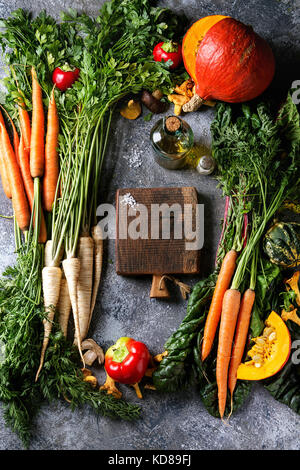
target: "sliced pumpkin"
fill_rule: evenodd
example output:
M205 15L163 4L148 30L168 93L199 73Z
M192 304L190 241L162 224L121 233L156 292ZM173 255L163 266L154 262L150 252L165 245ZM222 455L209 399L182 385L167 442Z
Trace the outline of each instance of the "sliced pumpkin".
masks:
M262 336L253 339L254 345L248 354L252 359L240 365L237 372L237 378L241 380L261 380L273 376L281 370L287 362L290 355L291 347L291 339L289 331L284 322L278 314L273 311L266 320L264 330Z
M189 29L184 37L182 45L183 60L186 69L191 78L195 81L196 79L196 58L198 49L201 42L210 28L223 19L228 18L228 16L220 15L213 15L202 18L194 23Z

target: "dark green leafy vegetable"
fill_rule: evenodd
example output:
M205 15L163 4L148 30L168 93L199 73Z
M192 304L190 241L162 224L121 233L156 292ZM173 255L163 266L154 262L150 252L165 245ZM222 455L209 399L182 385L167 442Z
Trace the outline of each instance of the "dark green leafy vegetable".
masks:
M275 399L287 405L297 413L300 414L300 346L300 327L292 322L288 321L287 324L291 335L292 345L292 349L290 358L288 362L280 372L274 376L268 379L264 383L265 387Z
M256 297L252 313L250 328L252 337L256 337L260 335L264 327L264 322L266 318L272 310L278 311L278 304L280 300L277 287L282 281L282 275L279 267L274 265L262 257L260 261L259 271L257 276L256 289Z
M187 384L191 376L191 357L193 348L198 332L199 327L204 323L206 314L206 308L212 296L216 280L216 274L212 274L209 278L201 281L195 286L189 300L187 314L177 331L169 338L164 347L168 352L168 356L164 357L158 369L154 372L153 377L154 383L158 390L171 392L176 390L182 386Z

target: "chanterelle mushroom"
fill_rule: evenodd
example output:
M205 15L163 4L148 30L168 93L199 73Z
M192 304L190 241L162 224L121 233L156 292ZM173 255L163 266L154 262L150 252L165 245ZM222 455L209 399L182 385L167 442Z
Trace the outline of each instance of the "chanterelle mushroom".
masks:
M300 319L298 315L297 314L297 309L295 309L288 311L282 310L281 317L285 322L289 320L294 322L295 323L300 326Z
M115 382L111 377L107 374L105 383L100 388L101 391L105 391L109 394L113 395L115 398L120 399L122 396L122 392L116 387Z
M298 306L299 305L300 307L300 294L299 285L300 271L296 271L290 279L285 280L285 285L286 283L289 287L291 289L295 292L296 296L296 301Z

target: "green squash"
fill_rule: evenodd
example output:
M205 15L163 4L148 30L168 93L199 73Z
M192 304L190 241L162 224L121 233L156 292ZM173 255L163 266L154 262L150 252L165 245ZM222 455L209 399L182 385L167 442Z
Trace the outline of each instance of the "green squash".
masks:
M264 251L272 263L288 268L298 266L300 263L300 224L292 222L291 223L277 222L267 231L263 241L263 247Z

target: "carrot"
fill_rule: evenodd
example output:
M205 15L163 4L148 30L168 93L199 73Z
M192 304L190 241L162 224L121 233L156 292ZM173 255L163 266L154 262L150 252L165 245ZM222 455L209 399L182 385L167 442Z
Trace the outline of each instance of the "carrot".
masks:
M202 361L205 360L211 351L214 339L221 315L223 298L225 293L228 288L236 266L237 252L234 250L230 250L225 256L222 263L213 295L205 325L202 347Z
M31 70L32 78L32 126L31 131L30 154L30 169L32 178L38 177L42 177L44 172L44 114L42 96L42 90L37 80L36 72L33 66Z
M47 125L47 129L45 151L45 170L43 182L43 206L46 211L51 212L55 196L59 172L59 167L57 147L58 147L59 124L57 110L54 95L54 90L53 88L49 102Z
M2 184L4 192L7 198L11 199L12 195L10 187L9 180L5 163L4 158L1 141L0 142L0 171ZM1 111L0 112L0 122L4 127L5 125L4 120Z
M223 418L226 406L227 392L228 369L231 355L232 345L236 324L240 306L241 295L239 291L234 289L229 289L225 292L223 300L221 319L219 333L216 370L216 377L218 389L218 400L220 417Z
M19 165L19 142L20 144L19 136L13 121L8 113L5 109L5 108L1 106L1 107L5 112L7 115L12 127L13 133L13 146L14 150L18 165ZM2 120L3 122L3 117ZM3 123L5 126L4 122Z
M91 305L90 317L89 322L89 327L91 321L96 301L97 294L100 282L101 276L103 257L103 242L102 231L99 225L95 225L91 230L93 241L94 239L94 277L92 294Z
M80 274L80 261L78 258L70 257L63 261L63 267L65 275L67 280L69 292L73 314L75 329L75 333L77 340L77 346L84 366L85 362L82 354L80 329L79 322L78 304L77 289L78 282Z
M91 301L93 278L93 261L94 243L92 238L88 236L82 236L79 238L78 249L78 257L80 264L80 272L77 287L78 310L79 322L79 327L81 340L85 339L87 335L89 326L91 305ZM75 335L74 343L77 344L77 336Z
M23 134L21 134L19 148L19 163L26 193L29 204L31 212L33 208L34 196L34 181L31 175L30 170L29 155L29 151L25 148L25 144ZM45 220L43 212L41 210L41 221L39 237L39 243L45 243L47 239L47 232Z
M24 102L20 101L19 101L18 105L19 117L21 134L23 135L25 148L27 150L30 152L31 130L30 118L28 112L25 108Z
M5 167L4 159L2 154L1 145L0 146L0 171L2 186L5 194L8 199L11 199L12 196L10 188L9 181L6 170L6 165Z
M231 401L233 398L233 393L236 385L237 379L237 370L242 360L243 355L247 339L248 332L252 310L255 298L255 291L249 288L245 292L242 298L240 309L238 316L233 348L232 351L232 355L230 363L228 382L228 386L231 394Z
M19 165L20 167L19 150L19 146L20 142L18 133L13 122L11 121L12 126L13 130L13 143L14 151L16 156L17 162Z
M58 319L60 326L61 329L65 337L67 336L68 323L70 315L71 309L71 303L67 281L64 277L61 281L59 301L58 302L57 308L58 312Z
M53 267L44 267L42 271L43 290L44 298L44 304L45 310L47 317L43 320L44 330L44 336L40 360L40 364L36 376L35 381L37 381L40 373L42 369L44 362L45 354L49 343L49 339L52 328L52 323L54 319L55 311L59 298L62 273L61 268L51 266Z
M4 163L6 167L12 193L12 201L16 219L19 227L22 231L28 230L30 223L30 212L24 186L20 169L17 162L15 154L10 141L9 136L5 127L2 123L0 123L1 135L1 143L4 159Z

